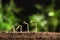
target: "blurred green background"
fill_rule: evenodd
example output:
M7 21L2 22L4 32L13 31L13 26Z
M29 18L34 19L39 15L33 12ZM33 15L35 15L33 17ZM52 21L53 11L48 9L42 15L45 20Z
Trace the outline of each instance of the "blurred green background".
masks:
M56 0L0 0L0 31L4 31L9 32L12 28L13 24L15 27L21 24L23 28L23 31L27 30L27 28L25 24L22 23L25 21L29 24L29 27L30 31L35 31L35 22L37 25L38 32L43 32L41 31L46 32L60 32L60 8L59 3L60 5L59 1L60 2L59 0L58 1ZM33 22L34 22L34 23L33 24ZM19 29L18 30L19 32Z

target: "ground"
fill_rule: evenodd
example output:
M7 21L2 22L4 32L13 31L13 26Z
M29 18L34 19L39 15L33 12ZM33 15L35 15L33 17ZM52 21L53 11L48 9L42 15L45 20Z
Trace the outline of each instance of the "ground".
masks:
M0 33L0 40L60 40L60 33L50 32L36 32L38 33L34 32L28 32L30 33L26 32L19 32L15 33L11 32L12 33Z

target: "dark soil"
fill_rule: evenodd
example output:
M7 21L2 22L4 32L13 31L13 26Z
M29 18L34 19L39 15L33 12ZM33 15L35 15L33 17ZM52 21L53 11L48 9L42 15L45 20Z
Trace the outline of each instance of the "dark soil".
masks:
M23 32L21 33L0 33L0 40L60 40L60 33L50 32L37 32L39 33L31 32L27 33L29 32Z

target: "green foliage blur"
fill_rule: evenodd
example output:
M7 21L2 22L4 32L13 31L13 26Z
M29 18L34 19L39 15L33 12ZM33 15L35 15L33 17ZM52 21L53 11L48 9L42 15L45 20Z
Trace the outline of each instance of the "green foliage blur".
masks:
M60 11L60 10L56 10L53 8L55 7L54 0L52 0L52 4L44 8L42 5L38 4L33 5L35 6L35 9L36 7L39 11L35 13L37 14L31 14L33 15L29 16L30 21L30 26L32 27L32 31L35 31L34 25L35 27L34 23L31 23L32 22L38 23L37 24L38 33L39 31L52 32L57 32L57 29L60 33L60 27L59 29L60 20L59 22L60 15L59 17L60 13L59 11ZM40 13L40 11L41 11L41 12Z
M9 32L12 28L12 26L16 23L17 23L18 20L15 16L13 12L13 11L15 8L16 10L15 5L13 0L10 0L9 4L5 4L4 8L2 5L2 0L0 0L0 31L3 32L1 31Z

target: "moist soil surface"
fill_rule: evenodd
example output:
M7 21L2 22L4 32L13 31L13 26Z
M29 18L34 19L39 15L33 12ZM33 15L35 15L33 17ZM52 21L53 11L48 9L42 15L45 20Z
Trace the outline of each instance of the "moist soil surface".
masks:
M12 32L8 33L0 33L0 40L60 40L60 33L50 32L36 32L38 33L34 32L28 32L30 33L26 32L19 32L15 33Z

